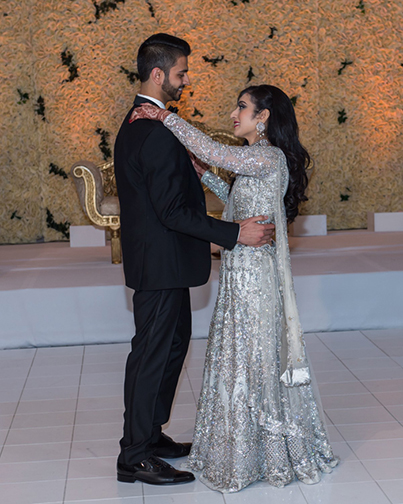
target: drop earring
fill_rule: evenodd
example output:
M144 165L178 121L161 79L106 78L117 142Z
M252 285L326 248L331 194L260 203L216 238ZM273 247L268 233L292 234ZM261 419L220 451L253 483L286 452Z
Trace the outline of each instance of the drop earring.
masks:
M259 121L256 125L257 135L258 133L259 139L262 139L264 137L265 131L265 127L264 123Z

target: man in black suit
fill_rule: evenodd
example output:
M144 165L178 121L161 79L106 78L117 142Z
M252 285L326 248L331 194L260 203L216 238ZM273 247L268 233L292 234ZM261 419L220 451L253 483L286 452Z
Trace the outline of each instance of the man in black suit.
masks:
M121 450L118 460L118 480L126 482L142 481L153 484L187 483L195 478L191 473L177 470L158 457L175 458L188 455L191 443L177 443L161 432L161 426L168 421L177 383L188 347L191 333L191 316L189 288L206 283L211 272L210 241L232 250L237 242L258 247L268 242L272 232L271 225L258 224L264 217L260 216L238 223L223 222L207 216L203 189L186 150L168 129L159 121L141 120L129 123L133 107L124 120L116 139L114 159L116 178L121 210L121 230L124 272L127 286L135 290L133 299L136 334L132 341L132 350L127 359L124 391L125 407L123 437L120 442ZM134 107L147 102L156 104L163 109L168 101L179 100L184 86L189 85L187 58L191 49L185 41L166 34L157 34L146 40L139 49L137 61L141 84L140 93L136 96Z

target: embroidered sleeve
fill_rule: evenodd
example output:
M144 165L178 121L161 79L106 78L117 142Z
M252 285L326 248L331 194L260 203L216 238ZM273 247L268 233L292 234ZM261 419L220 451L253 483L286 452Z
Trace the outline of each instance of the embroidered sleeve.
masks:
M222 178L215 174L207 170L202 177L201 180L207 187L223 201L226 203L228 198L229 188L229 184L222 179Z
M222 144L211 139L210 137L191 125L175 114L170 114L164 121L164 125L174 134L183 145L203 161L209 164L220 167L238 174L257 177L263 177L274 171L278 170L280 160L285 157L283 153L279 148L267 145L255 144L251 146L230 146Z

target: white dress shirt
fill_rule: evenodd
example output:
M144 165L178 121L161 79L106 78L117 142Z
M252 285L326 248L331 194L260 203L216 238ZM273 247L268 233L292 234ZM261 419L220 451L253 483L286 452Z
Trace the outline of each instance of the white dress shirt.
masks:
M157 99L153 97L141 94L137 94L137 96L147 99L151 101L156 104L159 108L166 109L166 107L164 103Z

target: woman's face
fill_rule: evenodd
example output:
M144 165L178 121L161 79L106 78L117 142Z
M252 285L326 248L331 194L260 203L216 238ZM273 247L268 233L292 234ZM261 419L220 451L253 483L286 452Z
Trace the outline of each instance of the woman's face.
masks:
M252 102L249 94L244 94L238 99L237 107L230 115L234 122L234 134L236 137L245 138L250 145L254 143L259 139L256 127L257 123L262 120L260 114L256 114L255 110L255 106Z

